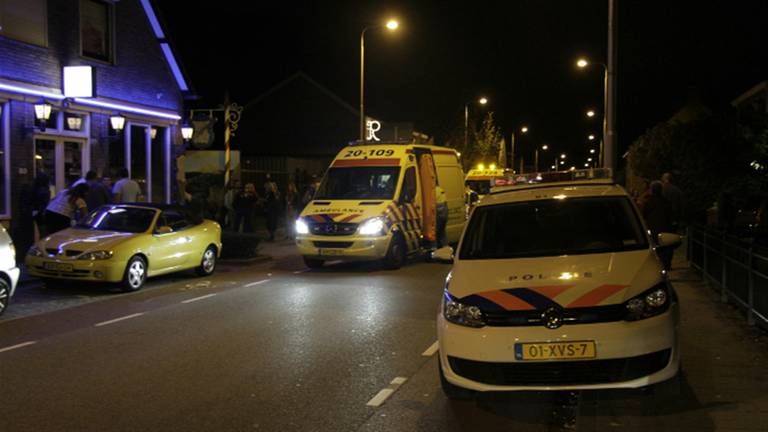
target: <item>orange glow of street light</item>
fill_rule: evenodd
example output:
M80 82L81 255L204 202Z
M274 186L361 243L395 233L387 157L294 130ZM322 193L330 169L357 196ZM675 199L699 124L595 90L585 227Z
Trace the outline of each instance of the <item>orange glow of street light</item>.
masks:
M588 60L584 59L585 58L581 58L577 60L576 65L580 68L584 68L588 66L589 64Z
M590 153L593 154L595 153L595 149L590 149Z
M565 159L566 157L566 153L565 155L564 153L560 155L561 160L562 159Z
M521 126L521 131L522 133L526 133L528 132L528 128L527 126L523 126L522 128Z
M586 114L588 118L589 116L590 118L595 116L595 111L593 110L589 110L589 112L588 110Z
M541 146L542 150L548 150L549 146L548 148L548 145L545 144Z
M590 134L588 137L588 138L590 141L595 139L595 135Z
M394 19L390 19L386 24L387 29L391 30L389 31L394 31L398 29L399 26L399 22L398 21Z
M484 105L488 103L488 99L485 97L481 97L478 102L482 105Z

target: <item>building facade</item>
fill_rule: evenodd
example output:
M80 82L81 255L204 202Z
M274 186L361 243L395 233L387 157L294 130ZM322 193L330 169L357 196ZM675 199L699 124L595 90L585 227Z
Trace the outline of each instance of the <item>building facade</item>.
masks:
M21 214L24 187L42 172L50 176L52 192L60 192L91 169L107 179L113 179L119 169L125 167L138 182L147 201L170 202L174 188L175 150L182 141L180 130L184 97L190 90L150 0L0 0L0 220L14 231L15 222L28 215Z

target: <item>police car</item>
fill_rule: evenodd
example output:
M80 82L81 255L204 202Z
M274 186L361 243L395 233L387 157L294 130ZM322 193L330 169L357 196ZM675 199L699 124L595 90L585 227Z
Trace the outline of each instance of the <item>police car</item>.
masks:
M655 249L680 245L681 237L667 232L651 239L635 205L624 189L596 170L565 174L571 179L564 182L562 172L555 183L525 183L495 189L474 209L457 250L442 248L432 253L435 260L453 262L453 267L447 278L437 321L441 383L448 398L469 397L476 391L562 390L645 387L675 377L680 365L677 330L679 317L677 296L662 267Z

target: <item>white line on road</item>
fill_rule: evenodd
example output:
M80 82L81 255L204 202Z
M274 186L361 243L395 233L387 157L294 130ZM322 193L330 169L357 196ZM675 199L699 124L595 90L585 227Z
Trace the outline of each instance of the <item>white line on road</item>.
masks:
M24 342L19 344L3 348L0 348L0 353L16 349L35 344L37 342L35 341L27 341L29 342Z
M401 385L407 381L407 378L403 377L396 377L390 382L390 386L378 392L372 399L368 401L366 405L373 407L377 407L383 404Z
M198 297L190 299L185 300L180 303L184 304L191 303L197 301L212 297L216 295L217 294L212 293L212 294L205 295Z
M394 389L387 388L383 389L369 401L366 405L368 406L377 407L384 403L385 400L394 393Z
M118 322L125 320L131 319L136 317L144 315L144 313L136 313L134 314L133 314L110 320L98 323L94 325L96 327L103 326Z
M259 285L269 281L271 279L264 279L266 280L262 280L254 282L249 283L245 285L245 287L249 287Z
M302 270L294 271L293 274L299 274L304 273L309 271L309 269L306 269Z
M438 349L438 342L436 341L428 348L422 354L422 356L430 357L435 354L435 353Z

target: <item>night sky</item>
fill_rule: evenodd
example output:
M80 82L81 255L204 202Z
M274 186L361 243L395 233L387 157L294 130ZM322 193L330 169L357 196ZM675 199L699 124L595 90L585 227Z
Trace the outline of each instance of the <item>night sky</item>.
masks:
M181 61L203 105L218 106L226 89L234 100L242 105L300 69L357 108L358 104L360 31L366 26L380 23L390 16L398 17L402 26L396 34L382 29L366 32L366 113L386 121L409 121L441 142L452 128L462 124L464 103L486 95L505 135L524 124L532 130L520 145L528 147L544 143L583 160L588 147L586 135L602 131L603 69L578 70L573 64L580 55L606 62L608 0L411 1L383 2L361 1L191 1L155 0ZM636 137L660 121L665 120L689 100L699 100L717 109L768 77L768 0L702 1L664 1L618 0L618 51L617 128L620 156ZM596 108L599 114L591 121L584 116L587 108ZM472 113L481 114L480 108L472 107Z

